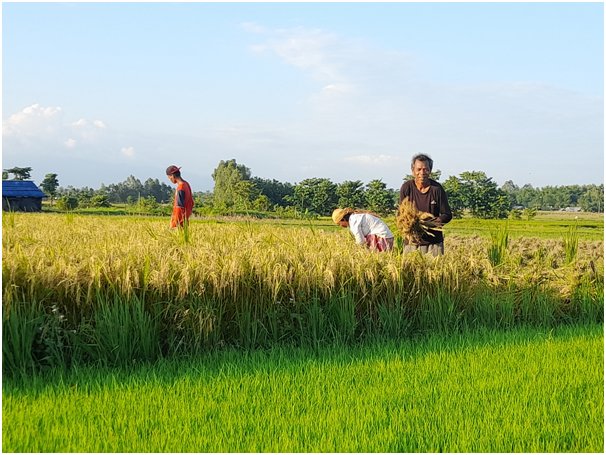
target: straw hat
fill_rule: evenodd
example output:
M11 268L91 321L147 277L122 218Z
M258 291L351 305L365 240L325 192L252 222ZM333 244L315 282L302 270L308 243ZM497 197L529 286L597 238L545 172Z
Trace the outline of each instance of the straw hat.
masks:
M346 215L354 212L354 210L350 208L346 208L342 209L338 208L334 210L332 214L332 218L335 224L338 224Z

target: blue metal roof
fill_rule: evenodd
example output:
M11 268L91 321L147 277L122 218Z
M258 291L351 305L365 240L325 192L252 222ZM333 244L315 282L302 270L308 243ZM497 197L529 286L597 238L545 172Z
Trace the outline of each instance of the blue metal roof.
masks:
M21 197L42 198L47 197L44 192L43 192L37 187L33 181L19 180L2 180L2 197Z

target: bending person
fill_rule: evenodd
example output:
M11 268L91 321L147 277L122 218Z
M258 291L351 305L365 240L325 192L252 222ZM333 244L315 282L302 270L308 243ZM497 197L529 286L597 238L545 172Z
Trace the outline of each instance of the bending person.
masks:
M366 245L370 250L380 252L393 250L394 237L391 231L385 222L375 215L366 211L357 211L350 208L342 209L338 208L333 211L332 218L335 223L341 227L348 228L353 235L357 244L362 246Z

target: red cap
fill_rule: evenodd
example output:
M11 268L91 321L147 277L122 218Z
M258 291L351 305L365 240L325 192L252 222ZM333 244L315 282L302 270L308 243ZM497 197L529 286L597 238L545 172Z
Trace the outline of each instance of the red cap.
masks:
M174 165L170 165L166 170L166 175L171 175L180 171L181 168Z

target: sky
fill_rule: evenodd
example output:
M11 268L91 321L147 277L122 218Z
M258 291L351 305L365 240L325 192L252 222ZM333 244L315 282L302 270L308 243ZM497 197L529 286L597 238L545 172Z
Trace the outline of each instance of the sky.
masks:
M143 182L150 177L168 183L164 169L172 164L182 167L182 174L195 191L213 190L212 172L221 160L233 159L249 168L253 176L293 183L317 176L336 182L379 179L396 190L410 171L410 159L416 152L431 155L443 181L466 171L483 171L499 185L507 181L538 187L604 183L604 5L600 2L576 3L107 3L2 3L2 168L33 167L32 179L39 183L47 173L57 173L60 186L91 187L121 182L131 174Z

